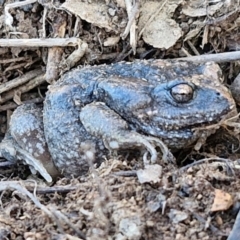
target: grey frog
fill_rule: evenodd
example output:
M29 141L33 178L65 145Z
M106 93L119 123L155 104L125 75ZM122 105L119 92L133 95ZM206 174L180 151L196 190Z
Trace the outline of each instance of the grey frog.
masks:
M123 62L110 65L105 65L81 67L70 71L66 74L55 84L50 86L44 104L43 111L35 105L23 105L16 109L11 118L9 130L0 146L1 154L10 161L23 160L38 172L48 181L60 171L65 176L77 176L87 173L90 164L103 161L108 150L113 151L121 149L145 149L144 159L153 162L159 157L155 147L160 147L164 155L164 160L173 160L172 156L165 146L163 142L171 149L178 149L189 145L195 142L200 138L205 138L214 131L204 130L204 126L212 125L236 111L234 102L227 88L221 84L221 70L216 63L196 64L186 62L180 62L157 60L139 60L131 63Z

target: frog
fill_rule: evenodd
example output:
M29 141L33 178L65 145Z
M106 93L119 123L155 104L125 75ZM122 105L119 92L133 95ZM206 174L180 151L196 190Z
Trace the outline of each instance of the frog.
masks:
M55 83L49 86L43 106L32 104L19 106L12 114L8 131L4 139L0 144L0 155L13 162L21 161L30 166L33 172L39 172L47 181L51 182L55 176L61 175L71 177L77 177L86 174L91 166L98 166L108 157L122 150L140 150L145 164L152 164L162 159L167 163L175 161L172 152L202 142L219 128L218 122L222 121L237 113L235 104L230 92L224 84L220 67L215 62L198 63L171 60L151 59L149 60L136 60L132 62L120 62L109 65L105 64L92 66L80 66L66 73Z

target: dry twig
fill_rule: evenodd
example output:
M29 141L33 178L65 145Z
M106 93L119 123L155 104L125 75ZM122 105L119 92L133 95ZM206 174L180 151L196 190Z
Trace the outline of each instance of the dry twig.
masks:
M62 47L53 47L48 49L48 57L46 71L46 81L51 84L52 84L59 78L59 74L61 70L60 65L62 60L62 56L64 52ZM66 16L65 14L56 14L51 24L52 26L53 31L52 35L56 37L63 38L64 38L67 23Z
M42 205L36 197L31 193L23 186L22 186L21 182L13 181L4 181L0 182L0 191L9 190L16 190L29 197L34 203L34 204L44 212L51 218L53 218L53 216L51 212L45 207L47 206Z
M1 112L14 109L18 107L19 105L13 102L3 105L0 106L0 112ZM22 102L22 104L35 103L40 103L44 101L44 99L40 97L38 98L36 98L28 100Z
M126 177L136 177L137 175L137 171L135 170L129 170L127 171L119 171L112 173L112 175Z
M198 165L200 165L207 162L212 161L221 162L227 166L233 175L235 175L234 171L234 167L235 169L236 167L235 163L228 159L216 157L209 157L211 158L206 158L196 161L181 168L179 170L180 173L191 167Z
M71 38L52 38L40 39L36 38L28 39L0 39L0 47L59 47L64 47L73 46L71 47L78 46L82 41L78 38L73 37Z
M24 57L20 57L8 59L0 59L0 64L6 64L14 62L25 61L29 61L31 58L28 56ZM0 54L1 56L1 52Z
M16 190L25 195L29 197L38 208L39 208L46 214L55 222L58 224L59 223L59 219L63 224L63 222L73 229L77 234L77 235L83 239L86 239L86 236L75 226L70 222L68 218L59 211L55 210L52 207L50 211L45 205L41 204L39 200L36 197L36 196L31 193L23 186L21 182L13 181L3 181L5 182L0 182L0 191L9 190Z
M131 1L127 0L125 0L126 8L129 20L128 21L127 25L123 34L122 35L122 39L125 39L130 31L130 44L133 50L134 55L136 52L137 39L136 34L136 18L139 12L139 8L140 4L139 0L136 0L135 4L133 7Z
M176 61L189 61L197 63L197 62L201 63L202 62L207 62L211 61L220 63L222 62L226 62L240 60L240 51L237 51L233 52L227 52L223 53L209 54L197 56L193 56L189 57L177 58L173 60Z
M36 69L28 72L27 73L12 80L1 84L0 87L0 94L7 91L12 90L12 89L17 87L21 85L38 76L42 74L44 72L40 69Z
M0 99L0 104L2 104L7 101L14 98L16 92L18 92L18 94L21 94L27 92L32 89L36 87L45 82L45 78L44 74L42 74L32 79L27 83L24 85L17 88L15 88L5 93L3 93Z
M54 215L56 219L59 219L66 224L72 229L76 232L76 233L81 239L85 240L86 238L85 234L84 234L70 221L69 220L65 215L58 210L57 210L53 208L51 208L51 210Z

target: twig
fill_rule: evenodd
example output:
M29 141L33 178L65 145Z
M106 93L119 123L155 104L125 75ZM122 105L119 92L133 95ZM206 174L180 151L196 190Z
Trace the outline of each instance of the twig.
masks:
M207 20L208 21L203 24L210 25L216 25L216 24L221 22L224 21L228 20L228 18L229 18L240 10L239 6L237 9L233 10L233 11L226 14L222 16L215 19Z
M182 53L186 54L185 55L185 56L189 57L193 56L187 51L187 48L186 50L183 46L181 49Z
M69 220L64 214L57 210L53 208L51 208L52 213L54 214L57 219L61 219L61 221L68 225L71 228L75 231L78 236L79 237L84 240L86 239L86 238L85 234L81 233L83 232L81 231L71 222Z
M76 16L76 21L75 22L73 36L76 37L79 35L79 29L81 22L81 21L80 17Z
M5 167L7 167L15 165L15 163L13 162L7 161L3 161L5 162L0 162L0 168Z
M136 177L137 175L137 171L135 170L131 170L127 171L120 171L112 173L112 175L116 176L129 177Z
M0 39L0 47L55 47L59 46L62 47L73 46L78 46L82 41L78 38L73 37L71 38L54 38L40 39L36 38L30 39Z
M98 55L97 58L99 60L106 60L113 59L119 56L119 53L115 52L113 53L109 53Z
M92 177L93 181L98 187L99 197L95 199L94 204L94 209L93 214L94 212L94 217L101 221L101 224L104 228L103 232L109 232L110 225L110 221L107 215L108 208L107 206L112 198L111 193L106 185L104 180L99 176L99 174L93 166L93 163L91 162L89 163L90 169L90 173Z
M133 49L130 49L129 51L125 53L126 54L120 53L119 55L115 60L114 62L118 62L123 60L127 58L133 51Z
M14 79L5 83L2 83L0 86L0 94L4 92L8 91L23 84L27 82L33 78L42 74L43 74L43 71L40 69L35 69L37 70L30 71L25 74Z
M36 193L40 194L44 194L59 193L67 193L73 191L77 191L75 190L79 189L80 185L79 186L78 185L76 186L67 185L65 186L61 186L47 187L37 186L36 191ZM26 185L26 187L28 190L33 191L33 186L31 185ZM84 185L82 184L81 184L82 187Z
M89 185L94 186L88 182L81 183L73 186L72 185L58 186L50 186L52 187L45 186L41 186L37 185L37 187L34 180L34 185L32 180L27 180L25 181L20 181L22 182L16 181L11 181L11 183L18 184L20 183L25 185L23 186L29 191L34 192L34 194L43 194L62 193L66 193L77 190L84 187L85 188L91 186ZM98 185L96 184L95 184L96 186Z
M8 59L0 59L0 64L5 64L15 62L23 61L27 61L31 58L28 56L24 57L20 57Z
M139 13L139 8L140 4L139 0L137 0L135 1L135 5L133 7L131 1L127 0L125 0L126 7L128 16L128 22L124 32L121 36L123 40L127 37L127 36L130 31L130 44L133 50L134 55L136 52L137 37L136 36L136 18Z
M36 62L41 61L41 58L37 57L33 59L30 60L32 61L27 62L24 67L25 68L27 68L35 63L38 63Z
M213 161L226 162L224 163L228 166L234 176L234 169L233 171L234 166L233 162L232 162L228 159L220 158L216 157L212 157L210 158L205 158L194 162L185 166L180 168L179 171L180 172L182 172L191 167L202 164L203 163L210 162L208 161Z
M194 54L198 56L199 55L200 55L198 51L190 40L187 40L187 42L189 46L194 53Z
M4 70L4 73L11 71L15 69L19 69L23 67L25 68L26 67L26 63L24 61L23 63L19 63L19 64L12 65L8 67Z
M86 42L82 41L79 38L79 41L78 48L71 53L68 57L61 65L61 68L64 70L60 73L64 73L65 72L74 66L83 56L86 52L88 48L88 44Z
M210 224L209 227L212 232L216 235L221 236L226 236L226 234L225 234L217 228L212 224ZM203 217L196 213L190 210L190 211L197 220L201 223L206 224L206 221ZM188 210L190 209L185 209Z
M64 52L62 47L51 47L53 48L49 48L48 53L47 65L46 70L46 81L51 84L55 83L55 81L59 78L59 74L61 70L60 68L60 64L62 59L63 52ZM51 22L52 28L52 35L56 37L63 38L64 38L66 27L66 22L67 22L65 14L57 14L53 20L52 24Z
M212 61L215 62L220 62L218 63L224 62L240 60L240 51L236 51L234 52L219 53L213 54L209 54L197 56L186 57L182 58L177 58L173 60L175 61L189 61L197 63Z
M43 14L43 18L42 23L43 21L42 28L42 32L41 30L42 36L42 38L46 38L46 21L48 9L45 7L44 6Z
M51 218L54 219L54 217L52 213L45 207L47 206L42 205L37 198L24 187L21 184L20 186L20 182L12 181L4 181L0 182L0 191L8 190L9 189L13 190L13 189L18 191L29 197L34 203L34 204L44 212Z
M58 223L59 221L58 222L59 219L73 229L77 234L77 235L83 239L86 239L86 236L75 226L70 222L68 218L61 213L61 212L56 210L52 208L50 211L47 207L40 203L40 201L31 193L23 186L19 183L21 182L11 181L7 181L3 182L0 182L0 191L2 191L10 189L12 190L12 189L16 190L25 195L29 197L38 208L39 208L51 218L54 222Z
M45 82L45 78L44 74L42 74L39 76L34 78L26 84L17 88L11 90L5 93L3 93L0 99L0 104L2 104L7 101L13 98L15 94L16 91L22 93L28 92L30 90L36 87Z
M2 112L8 110L14 109L18 107L19 105L13 102L11 102L11 103L3 105L0 106L0 112ZM40 97L39 98L29 99L31 100L22 101L22 104L35 103L40 103L44 101L44 99Z
M128 43L124 46L123 47L123 48L121 52L122 53L119 53L114 61L114 63L121 61L125 58L126 52L128 51L130 44ZM129 50L132 51L132 49Z

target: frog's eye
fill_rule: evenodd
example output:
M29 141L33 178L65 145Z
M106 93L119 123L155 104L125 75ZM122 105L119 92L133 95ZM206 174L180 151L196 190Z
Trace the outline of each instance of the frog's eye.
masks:
M181 84L176 85L170 89L172 90L170 91L172 96L175 100L176 102L181 103L186 103L193 99L193 94L194 90L193 89L190 85L183 83Z

